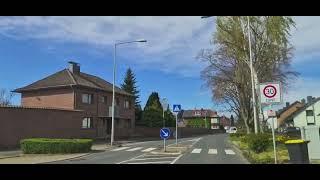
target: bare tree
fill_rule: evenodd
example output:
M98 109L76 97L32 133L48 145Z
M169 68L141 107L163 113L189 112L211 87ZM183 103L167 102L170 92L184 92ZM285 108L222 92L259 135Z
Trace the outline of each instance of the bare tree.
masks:
M11 101L14 96L15 95L11 92L9 92L5 89L0 89L0 105L11 105L12 103Z
M241 123L242 120L249 134L253 128L253 108L260 108L252 106L251 79L249 63L248 37L244 27L247 26L245 17L236 16L230 17L223 17L217 17L216 24L217 29L213 37L214 49L201 50L198 56L199 59L208 63L208 65L201 73L201 77L206 81L205 85L211 89L214 100L227 105L230 111L234 112ZM295 24L290 17L276 16L261 16L259 17L250 17L250 25L252 46L253 64L257 78L260 82L275 81L280 81L287 89L289 80L297 76L297 73L290 70L290 65L293 47L288 41L290 29Z

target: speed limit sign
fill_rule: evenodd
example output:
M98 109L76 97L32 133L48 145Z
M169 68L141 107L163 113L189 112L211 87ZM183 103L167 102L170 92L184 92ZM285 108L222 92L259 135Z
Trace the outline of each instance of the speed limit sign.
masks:
M281 92L280 83L276 82L272 82L274 83L264 83L260 84L260 97L261 103L271 104L280 103L281 103Z

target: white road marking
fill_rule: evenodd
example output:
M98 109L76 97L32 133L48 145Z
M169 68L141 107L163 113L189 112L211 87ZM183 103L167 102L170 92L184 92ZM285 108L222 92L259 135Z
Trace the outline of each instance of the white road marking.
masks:
M163 159L175 158L177 157L160 157L158 158L149 158L139 159L141 158L137 159L133 159L136 160L150 160Z
M190 153L200 153L202 149L195 149Z
M142 156L144 156L144 154L137 156L127 160L122 161L116 164L121 164L125 162L127 162L133 160Z
M209 149L208 154L217 154L217 149Z
M134 148L126 150L126 151L130 151L130 152L142 149L144 147L138 147Z
M121 148L117 148L110 151L119 151L124 150L129 148L131 147L119 147Z
M144 152L149 152L156 149L157 148L148 148L144 150L141 151Z
M169 164L173 164L184 155L182 154L180 155Z
M227 154L231 155L235 155L235 152L234 151L230 149L226 149L225 152Z
M126 163L129 164L158 164L169 163L172 161L157 161L153 162L140 162L130 163Z

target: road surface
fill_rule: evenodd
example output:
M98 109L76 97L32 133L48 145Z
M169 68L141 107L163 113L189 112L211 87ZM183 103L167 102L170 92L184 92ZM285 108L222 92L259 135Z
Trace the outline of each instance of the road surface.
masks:
M181 154L177 153L161 154L154 153L163 147L163 141L150 141L134 143L123 144L122 147L114 147L103 152L95 153L82 157L64 161L52 162L54 164L245 164L249 163L228 143L228 134L217 134L213 135L209 135L197 137L179 139L178 141L179 145L185 145L189 147L186 151ZM175 146L175 139L166 141L168 146Z

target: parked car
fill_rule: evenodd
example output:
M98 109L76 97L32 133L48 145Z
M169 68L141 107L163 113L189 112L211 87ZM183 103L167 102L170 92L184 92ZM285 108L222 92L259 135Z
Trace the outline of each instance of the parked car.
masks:
M237 132L237 128L235 127L230 127L226 132L231 134L232 133L236 133Z

